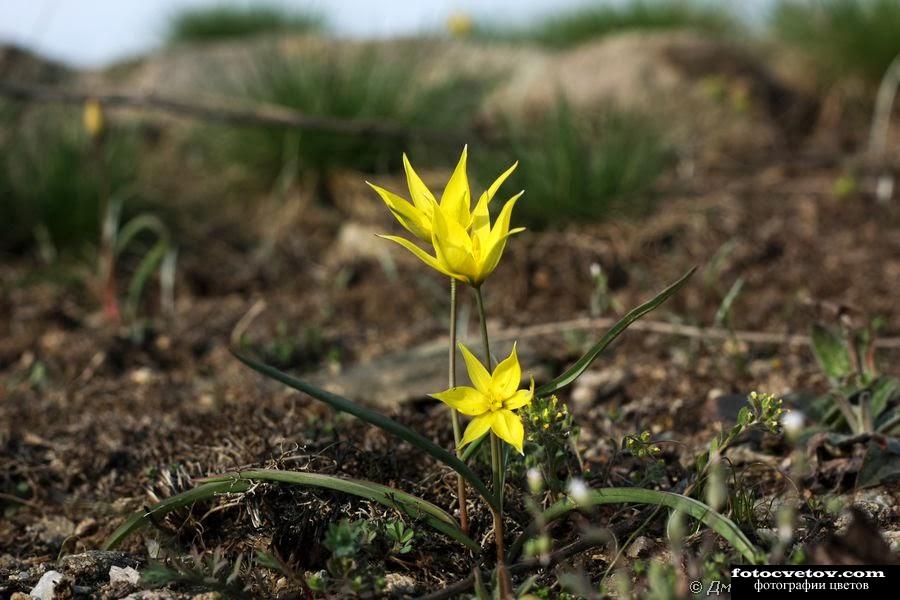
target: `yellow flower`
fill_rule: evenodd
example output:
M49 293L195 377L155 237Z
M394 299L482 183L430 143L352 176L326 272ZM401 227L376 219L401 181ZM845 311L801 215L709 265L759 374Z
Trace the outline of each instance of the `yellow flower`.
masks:
M461 342L459 345L465 360L469 377L474 387L459 386L431 396L449 405L461 413L474 417L467 427L460 443L462 447L478 439L490 430L500 438L514 447L518 452L523 453L524 429L520 418L512 411L530 404L534 391L534 383L532 379L530 390L518 389L521 378L521 370L514 345L510 355L496 366L492 374L488 374L486 369L482 364Z
M91 99L85 102L83 113L83 124L90 136L96 138L102 132L104 124L104 118L101 104L97 100Z
M447 28L453 37L466 37L472 32L474 25L472 18L468 14L457 12L450 15L447 20Z
M369 182L367 183L382 199L403 227L425 243L432 244L432 224L435 206L440 206L448 217L467 229L472 225L473 215L470 209L471 195L466 171L467 155L467 147L464 147L460 159L443 192L439 203L415 171L404 152L403 160L411 202L392 192ZM517 163L499 177L486 192L488 204L502 183L516 167Z
M418 238L433 245L436 256L430 255L410 241L402 237L386 235L380 236L402 245L428 265L442 273L476 287L480 285L496 268L509 236L524 230L524 228L509 229L511 213L522 192L509 199L500 212L493 226L490 222L489 205L501 185L516 167L517 163L500 175L480 197L473 210L470 209L470 192L466 171L467 150L464 149L459 162L446 187L439 204L403 156L412 203L376 185L369 184L382 198L401 224Z

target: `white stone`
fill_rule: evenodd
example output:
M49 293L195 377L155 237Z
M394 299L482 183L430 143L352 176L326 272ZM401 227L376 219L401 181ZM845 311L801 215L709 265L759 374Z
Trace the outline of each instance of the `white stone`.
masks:
M140 580L140 573L130 566L123 568L114 565L110 567L109 576L110 584L115 584L119 582L126 582L132 585L137 585Z
M30 598L38 600L53 600L55 595L55 587L63 579L63 574L54 570L50 570L43 574L39 581L29 593Z

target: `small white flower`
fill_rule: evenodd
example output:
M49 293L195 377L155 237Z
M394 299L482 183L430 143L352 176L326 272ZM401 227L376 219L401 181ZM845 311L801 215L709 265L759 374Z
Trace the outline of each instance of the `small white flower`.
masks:
M592 278L596 279L601 275L602 271L600 264L595 262L590 265L590 274Z
M533 467L528 469L526 475L529 488L532 494L539 494L542 490L544 481L539 469Z
M805 423L805 416L802 412L794 410L785 412L785 413L782 417L782 427L789 438L795 439L802 433Z
M585 481L579 478L572 478L568 484L568 492L571 498L578 504L583 504L587 503L590 497L590 488L585 482Z

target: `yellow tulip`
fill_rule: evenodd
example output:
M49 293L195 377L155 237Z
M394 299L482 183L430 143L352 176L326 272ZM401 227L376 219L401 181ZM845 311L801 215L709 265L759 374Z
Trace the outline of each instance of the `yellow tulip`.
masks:
M532 380L530 389L518 389L521 378L521 370L514 345L510 355L496 366L491 375L482 364L461 342L459 347L464 357L469 377L474 387L459 386L431 396L442 401L461 413L474 417L467 427L460 443L460 448L475 441L489 431L493 431L498 437L513 446L518 452L523 453L524 430L520 417L512 411L528 405L533 400L534 384Z
M415 171L404 152L403 160L411 202L392 192L369 182L367 183L382 199L403 227L425 243L432 243L432 223L435 205L445 209L445 214L467 229L471 227L473 220L473 214L470 209L471 197L466 168L468 147L464 147L460 159L443 192L439 203ZM492 200L500 186L516 167L516 163L500 176L486 192L488 203Z
M516 163L500 176L480 197L474 209L470 210L470 191L466 174L467 151L464 149L460 160L446 187L439 204L404 157L412 202L407 201L393 193L370 184L382 198L401 224L418 238L432 244L435 250L434 257L403 237L387 235L380 236L403 246L431 267L446 275L477 287L491 274L498 264L508 237L525 229L523 228L509 229L511 213L522 192L510 199L501 210L493 226L490 222L489 205L501 185L516 167Z

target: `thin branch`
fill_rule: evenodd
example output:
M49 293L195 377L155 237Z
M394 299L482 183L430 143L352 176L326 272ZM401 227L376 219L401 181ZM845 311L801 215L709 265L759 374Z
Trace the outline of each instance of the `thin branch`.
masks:
M203 102L194 102L152 94L137 94L125 92L69 89L58 86L35 85L0 80L0 95L19 101L70 104L80 105L92 99L107 107L120 107L150 109L210 121L231 124L308 130L360 136L374 136L407 139L420 139L442 142L462 143L466 132L449 132L420 128L412 129L379 120L351 120L308 114L271 104L256 104L252 106L238 106L220 98L209 98Z

